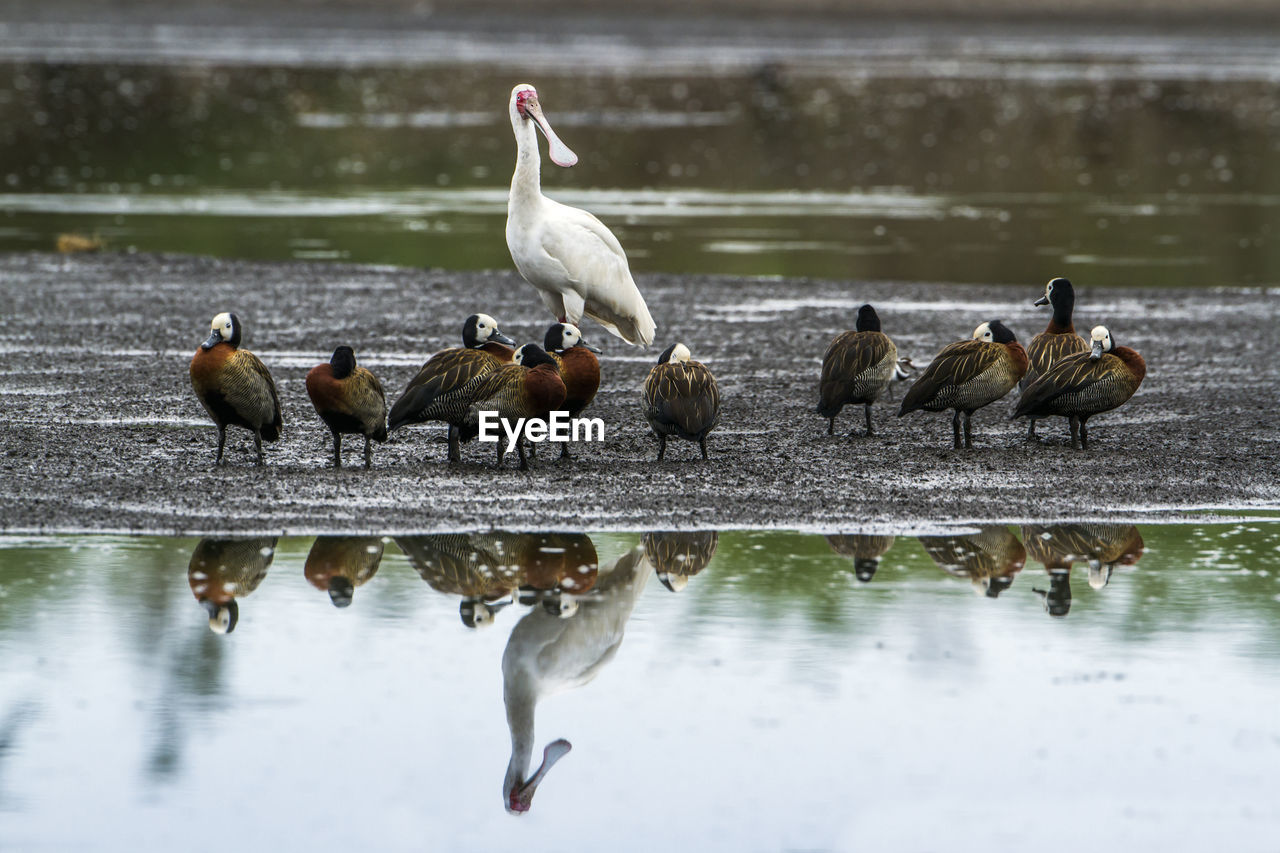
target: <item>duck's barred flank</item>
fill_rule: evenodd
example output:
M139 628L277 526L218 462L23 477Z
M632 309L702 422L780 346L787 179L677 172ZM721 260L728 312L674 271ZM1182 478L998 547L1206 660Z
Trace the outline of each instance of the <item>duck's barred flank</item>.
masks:
M996 320L987 324L995 334L993 340L974 339L952 343L944 347L907 392L899 411L899 417L916 410L935 411L954 409L953 426L954 447L962 447L960 417L964 416L964 447L972 447L971 416L973 412L999 399L1013 389L1027 370L1028 359L1025 351L1009 330Z
M308 394L318 414L332 432L334 443L334 468L341 468L341 435L346 434L358 434L365 438L365 467L370 468L372 459L371 440L382 442L387 438L387 409L384 389L378 379L367 369L357 365L351 347L338 347L329 363L318 365L308 372L305 383Z
M219 434L216 462L222 464L227 426L243 427L253 433L258 465L264 464L262 441L272 442L280 438L282 431L282 415L277 389L269 371L257 356L246 350L239 349L243 331L236 314L219 314L214 320L214 327L209 337L195 352L189 366L189 376L196 395L218 428Z
M704 460L709 458L706 443L707 434L718 425L720 416L720 396L718 386L710 370L698 361L678 361L657 364L650 372L644 385L643 402L645 416L659 440L659 462L664 458L667 438L672 436L698 442Z

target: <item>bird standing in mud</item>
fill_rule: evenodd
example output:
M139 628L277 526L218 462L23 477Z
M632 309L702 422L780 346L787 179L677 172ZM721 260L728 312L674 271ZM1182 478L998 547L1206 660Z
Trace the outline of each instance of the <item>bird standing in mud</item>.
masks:
M1046 284L1044 294L1033 303L1037 306L1052 305L1053 313L1046 330L1034 336L1027 347L1029 362L1028 371L1020 383L1020 388L1024 390L1064 356L1088 351L1090 345L1075 330L1073 324L1074 290L1069 279L1059 277L1051 280ZM1027 440L1035 440L1035 418L1030 418Z
M595 355L599 350L587 343L576 326L564 323L557 323L550 327L544 337L544 349L557 364L566 389L564 408L570 418L576 418L594 399L599 388L601 375L599 362ZM570 458L567 442L561 444L561 458Z
M497 321L487 314L474 314L465 319L462 333L463 347L445 349L431 356L411 381L391 408L388 427L391 432L405 425L433 421L442 421L448 424L448 461L460 462L461 429L469 410L472 390L484 376L513 359L515 341L500 332Z
M971 416L973 412L1004 396L1016 385L1028 368L1028 356L1012 332L999 319L980 324L975 330L972 339L953 343L945 346L906 393L899 412L899 417L916 410L939 411L954 409L953 426L954 448L961 448L961 414L964 416L964 448L972 447Z
M1130 399L1145 377L1146 365L1141 355L1130 347L1117 347L1108 329L1098 325L1091 331L1091 351L1069 355L1059 360L1049 371L1034 382L1023 392L1012 418L1027 417L1065 416L1069 418L1072 446L1088 449L1087 420L1092 416L1118 407Z
M216 464L222 464L227 425L241 426L253 433L258 465L264 465L262 441L274 442L280 437L282 429L282 415L275 383L262 361L250 351L238 349L242 339L242 326L236 314L223 312L213 318L210 335L199 347L190 362L189 371L193 389L219 430Z
M555 361L537 344L526 344L517 350L511 364L505 364L483 377L471 394L467 424L463 427L469 432L475 429L481 412L494 411L500 419L513 423L523 420L545 420L551 411L561 408L565 400L566 390ZM522 435L516 441L521 471L529 468ZM500 467L507 448L501 436L497 443L497 463Z
M317 365L308 372L305 383L308 394L318 414L332 432L334 443L334 468L341 468L341 436L345 433L363 434L365 467L370 469L372 455L371 440L385 442L387 437L387 409L384 391L380 382L370 371L357 365L353 349L348 346L339 346L335 350L329 363Z
M706 443L707 434L718 425L720 414L720 396L715 378L706 366L691 359L691 352L684 344L678 342L664 351L646 379L643 395L644 412L659 442L658 461L662 461L668 436L674 436L698 442L704 460L709 458Z
M885 392L898 370L899 365L896 346L890 338L882 333L878 316L871 304L864 304L858 311L855 330L842 333L831 342L824 356L819 391L820 397L816 412L829 419L828 435L833 434L835 419L845 404L861 404L865 406L866 434L873 435L871 405Z
M541 110L536 89L527 83L514 87L508 108L517 146L517 159L509 196L506 238L512 259L521 275L537 290L544 304L560 322L579 325L584 314L604 326L607 330L631 344L646 345L652 343L657 328L631 275L624 250L612 232L591 213L547 199L540 190L540 158L535 127L545 134L551 161L566 168L577 163L577 156L559 140Z

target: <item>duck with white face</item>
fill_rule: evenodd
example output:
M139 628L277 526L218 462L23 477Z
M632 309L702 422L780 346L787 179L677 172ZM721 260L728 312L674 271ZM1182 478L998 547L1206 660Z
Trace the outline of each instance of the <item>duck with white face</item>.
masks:
M487 313L476 313L466 318L462 328L462 346L445 349L436 353L422 366L390 409L388 420L388 432L417 423L440 422L448 423L448 461L453 464L461 461L460 444L474 434L462 432L468 412L470 390L485 376L502 365L511 363L516 342L499 330L498 322Z
M1089 350L1064 357L1025 390L1012 417L1032 417L1063 416L1069 418L1072 446L1087 449L1088 443L1087 421L1091 416L1120 407L1133 396L1145 376L1146 366L1143 357L1130 347L1116 346L1108 327L1099 325L1091 331Z
M972 447L971 415L977 410L1001 398L1012 389L1026 372L1028 361L1026 353L1011 330L998 319L978 324L970 340L960 341L945 346L906 393L899 412L900 417L917 410L935 412L954 408L953 427L953 441L955 449ZM961 415L965 440L961 441Z
M264 465L262 441L273 442L281 436L282 418L277 389L269 372L260 359L251 352L240 348L243 332L238 315L224 311L213 318L209 335L198 348L190 363L189 372L193 390L219 430L216 464L222 464L227 426L235 425L253 432L258 464Z
M576 418L592 403L599 389L601 378L600 363L596 356L601 350L587 342L577 326L567 323L557 323L549 327L544 337L544 349L557 364L566 389L564 408L571 419ZM561 444L560 459L571 459L568 441Z

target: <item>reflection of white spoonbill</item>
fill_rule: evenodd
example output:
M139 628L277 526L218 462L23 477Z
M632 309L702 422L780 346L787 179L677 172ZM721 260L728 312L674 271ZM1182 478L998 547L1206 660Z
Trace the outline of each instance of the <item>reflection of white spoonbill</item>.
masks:
M503 788L506 811L517 815L528 811L537 786L553 764L570 751L570 743L560 738L546 747L541 765L533 775L526 778L534 746L534 720L536 704L540 697L587 683L613 658L622 640L625 626L651 569L644 559L644 547L636 547L618 559L610 569L602 568L594 590L578 599L580 606L569 616L556 616L541 607L533 608L512 630L503 658L504 695L512 748Z
M656 326L629 270L625 252L612 232L591 213L547 199L540 190L540 160L535 125L542 130L548 141L549 156L555 164L568 168L579 158L559 140L541 111L536 90L529 84L519 84L512 90L509 111L517 146L517 160L510 190L506 236L511 256L521 275L538 290L545 305L560 322L578 325L584 314L629 343L648 345L654 340Z

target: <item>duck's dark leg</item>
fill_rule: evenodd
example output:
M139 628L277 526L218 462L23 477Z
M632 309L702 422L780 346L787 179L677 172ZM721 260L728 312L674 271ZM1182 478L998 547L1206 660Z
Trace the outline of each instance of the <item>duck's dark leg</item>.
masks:
M460 462L460 428L450 423L448 433L448 462Z
M505 453L505 449L503 445L501 437L497 443L496 457L496 466L501 468Z
M572 459L569 449L569 442L563 442L561 445L561 451L559 457L561 460Z
M372 448L371 444L372 440L371 436L365 434L365 466L366 470L371 469L372 452Z
M962 448L960 418L961 420L961 411L956 409L953 419L953 441L955 450Z
M528 449L528 454L529 458L536 459L536 447L537 445L531 442Z
M1075 449L1079 449L1079 438L1078 440L1080 422L1077 416L1070 416L1069 420L1071 439L1071 446Z
M665 436L661 434L656 434L659 442L659 451L657 461L662 461L665 452L666 440Z
M341 433L336 430L332 431L334 443L334 466L336 470L341 468Z
M972 433L971 420L972 412L968 412L966 411L964 415L964 444L965 448L972 448Z
M520 470L529 470L529 463L526 454L523 439L517 439L517 449L520 460Z
M872 423L872 413L871 404L867 403L865 406L866 430L866 435L869 437L875 434L874 433Z
M1081 449L1087 450L1088 443L1087 432L1087 418L1082 417L1080 420L1080 437Z
M254 432L255 447L257 454L257 462L258 466L265 466L265 461L262 448L261 429L255 429Z
M1026 439L1028 441L1033 441L1037 440L1035 429L1036 418L1029 418L1029 427Z
M702 458L707 461L709 458L708 452L706 444L706 438L705 436L699 440L699 445L701 450Z
M221 465L223 462L224 447L226 438L226 425L219 425L219 435L216 460L216 464Z
M835 417L831 417L829 420L828 435L833 435L834 429L834 423Z

